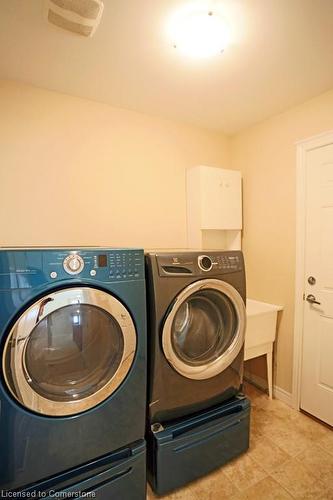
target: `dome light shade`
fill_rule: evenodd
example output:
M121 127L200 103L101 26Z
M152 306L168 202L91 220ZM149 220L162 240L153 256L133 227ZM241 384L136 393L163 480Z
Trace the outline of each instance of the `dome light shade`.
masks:
M223 52L229 41L229 30L226 23L219 13L214 11L190 5L178 11L170 17L167 27L169 37L174 47L187 56L194 58L203 58L213 56Z

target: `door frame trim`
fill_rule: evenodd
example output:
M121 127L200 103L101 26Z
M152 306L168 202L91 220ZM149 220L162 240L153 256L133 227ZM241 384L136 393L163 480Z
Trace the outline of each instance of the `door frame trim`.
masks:
M294 342L293 365L293 373L292 396L294 409L300 410L301 388L302 358L303 336L303 317L304 301L303 297L304 289L305 246L305 226L306 204L306 157L308 152L328 145L333 144L333 130L331 130L296 142L297 151L296 174L296 251L295 274L295 301L294 324Z

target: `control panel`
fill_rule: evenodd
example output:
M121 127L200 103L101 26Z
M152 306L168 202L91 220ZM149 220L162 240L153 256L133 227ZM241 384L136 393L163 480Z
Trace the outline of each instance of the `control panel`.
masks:
M186 276L184 275L201 276L205 275L210 276L243 271L243 257L241 251L219 251L199 252L185 251L177 254L167 253L156 254L157 262L160 276Z
M217 269L232 270L238 270L241 263L240 260L240 256L236 254L226 254L217 255L215 260L214 258L214 265Z
M137 249L106 249L102 248L90 249L46 249L8 250L0 251L0 289L21 288L31 288L46 282L53 282L62 280L75 279L105 283L123 281L141 280L145 278L144 267L144 257L143 250Z
M49 260L50 254L47 254L48 261L46 265L51 268L50 273L57 273L58 278L63 269L66 275L91 278L103 281L114 281L144 279L143 250L101 250L96 251L78 250L74 250L67 252L58 252L54 253L54 259Z

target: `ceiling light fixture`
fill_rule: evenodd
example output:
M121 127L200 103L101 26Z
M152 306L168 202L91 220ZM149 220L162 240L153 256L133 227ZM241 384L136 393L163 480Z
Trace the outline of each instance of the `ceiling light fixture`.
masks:
M213 56L223 52L229 41L229 29L227 24L223 18L217 10L211 10L196 4L190 4L176 12L171 16L167 24L168 35L172 42L173 46L185 55L194 58L203 58Z

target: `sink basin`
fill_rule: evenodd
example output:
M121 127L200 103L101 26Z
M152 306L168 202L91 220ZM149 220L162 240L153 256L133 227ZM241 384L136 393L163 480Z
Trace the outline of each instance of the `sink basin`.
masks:
M276 335L276 331L277 313L283 309L283 307L278 305L262 302L250 299L247 299L246 304L247 325L245 337L245 350L257 346L271 342L274 342Z

